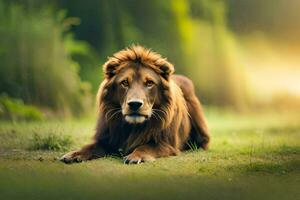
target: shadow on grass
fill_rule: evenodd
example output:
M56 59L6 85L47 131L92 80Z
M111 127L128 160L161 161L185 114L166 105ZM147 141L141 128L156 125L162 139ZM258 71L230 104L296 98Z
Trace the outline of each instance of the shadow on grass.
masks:
M149 169L149 173L140 174L132 172L129 172L125 169L137 167L124 165L125 171L121 173L116 169L105 170L105 173L98 174L91 170L91 165L74 165L71 167L68 165L54 165L58 168L53 171L52 164L49 166L39 166L34 169L30 169L30 165L16 171L12 170L0 171L0 194L3 199L43 199L47 200L60 199L107 199L134 199L170 199L174 200L185 199L229 199L233 200L238 199L270 199L274 200L291 199L297 199L299 193L296 176L300 173L289 174L285 176L271 176L263 174L260 176L243 175L237 176L224 176L216 177L192 175L168 175L154 172ZM111 162L115 162L114 158ZM101 171L101 168L97 170Z
M185 199L252 199L270 199L274 200L293 199L299 199L300 193L298 189L300 172L299 147L283 146L282 147L248 155L222 153L197 151L188 152L176 157L158 159L156 162L139 165L123 165L121 158L114 156L74 165L66 165L52 159L61 152L45 152L33 151L24 153L32 156L17 161L9 159L19 157L16 154L8 159L0 160L0 194L3 199L43 199L47 200L60 199L142 199L170 199L174 200ZM43 155L44 161L37 161L32 155Z
M246 173L250 175L266 174L273 175L283 175L296 172L296 173L300 173L300 160L297 160L283 161L282 160L278 162L254 162L246 164L242 164L232 165L225 168L229 171L237 171L241 174L245 174Z

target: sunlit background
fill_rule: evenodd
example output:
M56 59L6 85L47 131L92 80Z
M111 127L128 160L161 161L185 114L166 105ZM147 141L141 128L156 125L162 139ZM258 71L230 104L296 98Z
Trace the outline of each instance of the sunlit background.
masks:
M267 110L286 111L300 109L300 1L296 0L153 0L98 0L88 1L72 0L0 0L0 117L7 119L31 119L72 116L79 116L93 109L95 93L102 78L102 65L109 55L131 44L140 44L159 52L175 65L177 73L188 75L195 83L198 96L207 108L229 109L241 112Z

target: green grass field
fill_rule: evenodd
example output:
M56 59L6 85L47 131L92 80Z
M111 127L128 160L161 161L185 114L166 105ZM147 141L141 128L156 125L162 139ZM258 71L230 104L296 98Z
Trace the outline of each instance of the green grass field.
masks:
M145 163L138 165L124 165L121 158L109 157L78 164L68 165L59 162L57 158L64 153L63 148L55 143L57 139L68 140L73 139L69 149L75 149L88 142L93 133L95 120L83 120L19 123L0 122L0 199L91 199L212 199L300 199L300 114L278 114L274 113L260 114L235 114L215 111L207 113L212 136L211 148L207 151L200 150L185 152L176 157L162 158L152 163ZM41 146L36 146L37 140L35 135L45 136L56 135L58 136L46 141L50 147L54 147L59 151L46 151L38 150Z

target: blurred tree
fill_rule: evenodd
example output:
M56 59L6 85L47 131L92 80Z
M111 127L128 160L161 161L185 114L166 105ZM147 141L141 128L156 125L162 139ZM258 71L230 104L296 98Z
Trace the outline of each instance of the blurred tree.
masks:
M181 57L183 52L182 45L182 36L179 24L177 12L174 1L168 0L167 1L155 0L150 1L144 0L102 0L88 1L84 3L79 0L74 0L71 4L66 0L58 1L61 8L68 9L68 16L75 16L81 18L81 25L73 27L77 39L86 40L98 50L100 56L104 58L121 49L133 43L140 44L150 47L160 52L167 57L177 65L182 67L183 63ZM181 2L176 0L175 2Z
M55 110L59 113L64 115L69 113L76 114L80 114L84 109L87 98L89 94L89 87L87 83L83 83L78 75L78 64L73 61L70 57L70 53L66 49L66 41L62 35L66 33L67 27L63 24L64 19L63 15L55 16L50 8L46 7L42 7L34 10L29 2L25 8L19 4L0 0L0 4L0 43L0 58L1 62L0 71L0 93L5 93L12 97L23 99L26 103L30 103ZM76 45L75 40L72 45Z
M7 54L11 56L25 45L24 52L20 53L22 58L22 62L33 62L37 69L41 66L69 66L74 81L69 81L66 85L74 83L70 90L78 91L78 82L81 86L78 73L83 80L91 82L95 93L101 78L101 65L108 56L121 49L134 43L144 45L153 49L169 59L175 65L177 72L189 75L195 82L197 91L204 99L205 104L236 107L240 108L246 105L248 96L246 78L241 60L243 56L241 47L237 41L236 36L229 28L228 23L233 28L235 23L232 17L242 15L243 11L235 11L242 3L233 4L234 1L215 0L96 0L83 2L79 0L68 1L64 0L47 0L43 1L33 0L2 0L2 2L21 4L23 8L14 15L21 15L21 21L23 25L14 25L14 29L23 31L15 32L19 34L13 42L9 40L0 44L0 49L5 49L11 43L16 49ZM30 82L28 88L22 89L14 95L31 101L37 94L35 87L41 84L34 81L33 74L27 79L28 69L35 71L35 69L21 65L23 71L19 70L5 72L7 77L16 77L16 86L21 84L17 81ZM53 14L43 15L45 6L50 5L57 10L65 10L69 18L58 21ZM18 66L13 59L6 57L6 61L11 66ZM11 85L2 85L8 92L16 92ZM29 40L35 49L29 56L27 50L29 45ZM8 21L3 19L10 14L2 14L2 23L9 27ZM50 104L61 105L57 100L49 100ZM74 35L69 34L64 27L70 27ZM51 56L45 49L53 49ZM34 60L44 57L47 57L38 62ZM63 76L55 73L50 77ZM28 90L33 92L19 92ZM54 90L58 86L52 86ZM44 80L50 79L47 76ZM54 96L59 94L53 93Z
M241 65L240 58L242 57L241 50L236 41L233 33L231 33L227 26L226 9L226 3L222 0L190 0L191 6L190 12L193 19L193 38L192 43L190 46L190 57L193 58L190 63L187 71L190 77L192 77L196 84L196 87L206 103L214 105L225 106L230 106L238 109L242 109L246 106L248 99L248 94L245 74L244 73L244 66Z

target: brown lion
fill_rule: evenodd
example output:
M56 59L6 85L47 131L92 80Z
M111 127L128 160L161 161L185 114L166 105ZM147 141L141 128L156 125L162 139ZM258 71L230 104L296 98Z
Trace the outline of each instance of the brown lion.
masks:
M119 153L121 148L125 155L124 162L130 164L134 163L138 164L142 162L155 160L156 158L177 155L180 151L188 149L191 144L195 144L199 147L207 150L210 138L200 102L195 94L192 81L185 77L180 75L173 75L174 71L173 65L160 55L150 50L140 46L132 46L132 47L119 51L109 58L103 67L105 75L105 79L101 84L98 92L97 99L99 111L99 116L96 131L93 142L78 151L73 151L66 154L60 160L67 163L84 161Z

